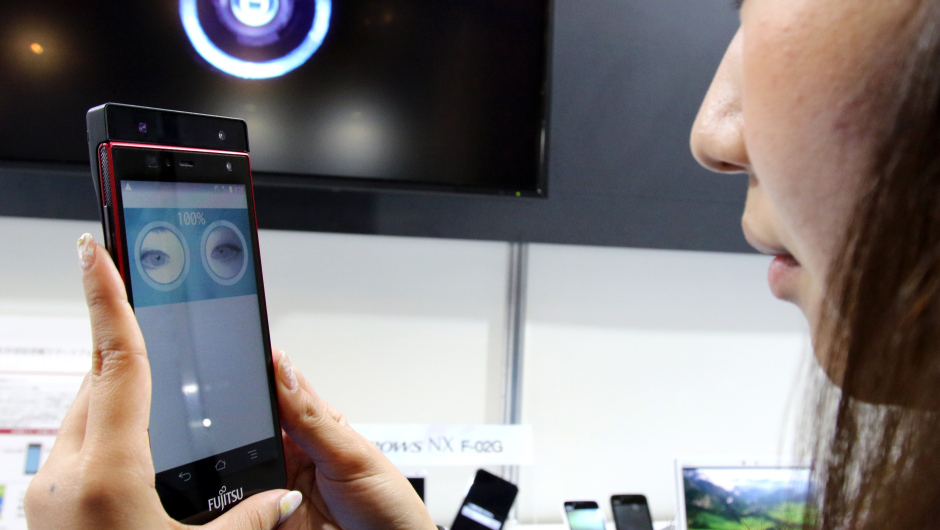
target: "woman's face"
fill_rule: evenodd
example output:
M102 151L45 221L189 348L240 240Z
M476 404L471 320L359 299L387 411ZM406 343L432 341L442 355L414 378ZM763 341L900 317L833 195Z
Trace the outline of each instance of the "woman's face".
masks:
M898 76L905 53L904 36L911 32L904 28L919 0L745 0L741 8L741 26L729 47L703 103L691 134L692 151L699 162L713 171L748 174L749 185L742 223L747 240L759 251L776 256L770 267L768 279L773 295L798 304L815 330L830 264L843 243L845 231L868 170L879 126L884 126L883 86Z

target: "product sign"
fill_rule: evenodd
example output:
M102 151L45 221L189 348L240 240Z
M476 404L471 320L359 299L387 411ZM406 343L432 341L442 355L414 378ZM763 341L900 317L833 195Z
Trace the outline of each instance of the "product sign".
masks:
M533 434L531 425L473 424L354 424L353 428L372 442L397 466L465 465L470 466L506 465L529 465L533 463Z

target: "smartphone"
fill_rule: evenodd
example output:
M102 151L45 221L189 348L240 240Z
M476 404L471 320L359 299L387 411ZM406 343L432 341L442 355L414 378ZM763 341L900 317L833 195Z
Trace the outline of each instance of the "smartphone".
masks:
M616 530L653 530L652 520L646 497L638 494L621 494L611 496L611 504Z
M564 522L568 530L606 530L606 523L603 511L599 507L598 503L594 501L566 501L564 504Z
M87 112L89 148L94 182L100 200L105 243L125 283L127 293L147 345L153 382L149 434L158 494L169 515L185 523L203 523L214 519L248 496L261 491L285 487L286 479L259 251L246 123L236 119L106 103Z
M477 471L473 482L450 529L453 530L500 530L503 526L518 492L517 486L501 478L491 474L482 469Z
M29 475L35 475L38 471L40 466L41 448L41 444L28 444L24 469L24 474Z
M422 472L414 472L411 471L403 473L422 501L426 503L425 495L426 487L426 475Z

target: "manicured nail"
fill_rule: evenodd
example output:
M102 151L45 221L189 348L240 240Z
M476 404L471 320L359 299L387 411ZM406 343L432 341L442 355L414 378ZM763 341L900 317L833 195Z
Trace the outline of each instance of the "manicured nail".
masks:
M277 524L281 524L293 514L299 506L302 500L302 496L301 492L295 490L290 492L280 499L279 506L280 516Z
M77 246L80 265L83 270L88 270L93 264L95 260L97 246L92 235L88 233L85 233L78 239Z
M279 362L280 370L281 370L284 382L290 391L294 391L298 388L298 383L294 368L286 354L282 350Z

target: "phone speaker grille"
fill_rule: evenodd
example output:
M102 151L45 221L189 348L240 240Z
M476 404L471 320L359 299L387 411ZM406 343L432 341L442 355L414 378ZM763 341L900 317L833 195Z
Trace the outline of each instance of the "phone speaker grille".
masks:
M101 181L103 187L102 192L106 206L111 207L112 198L111 193L110 173L106 147L102 145L99 149L99 154Z

